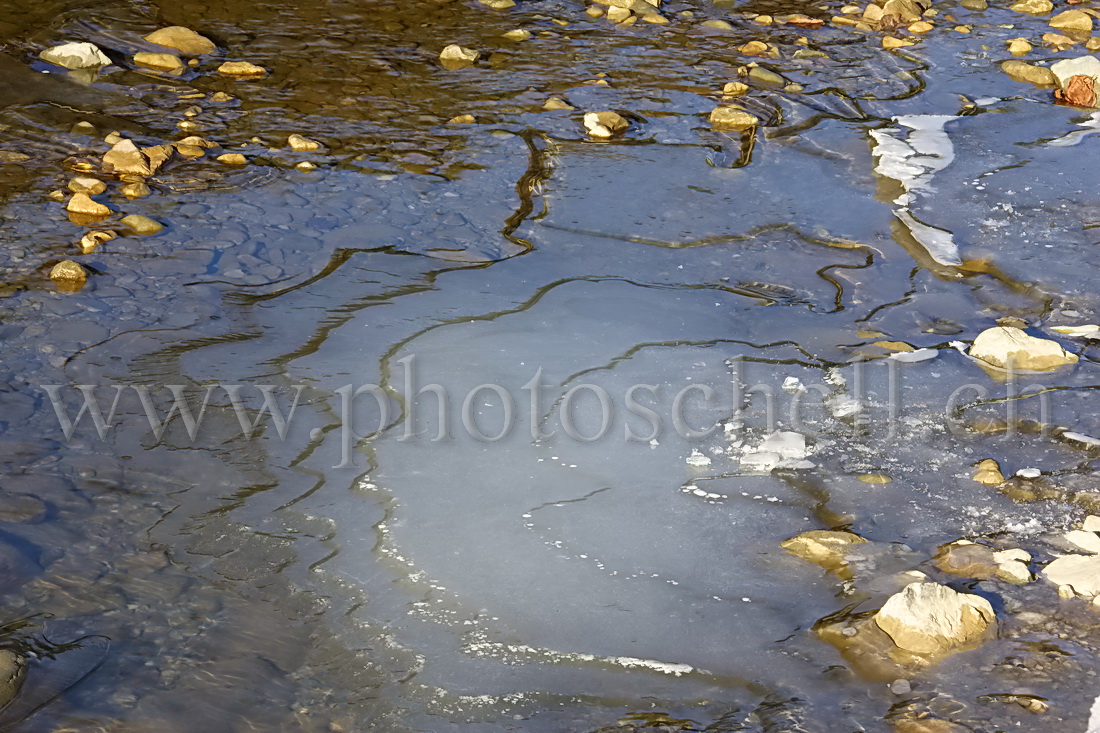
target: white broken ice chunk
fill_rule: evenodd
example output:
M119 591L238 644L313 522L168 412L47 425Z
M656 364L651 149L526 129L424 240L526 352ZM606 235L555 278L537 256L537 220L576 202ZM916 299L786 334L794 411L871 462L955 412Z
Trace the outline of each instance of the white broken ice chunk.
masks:
M50 63L70 69L97 68L108 65L112 62L95 44L84 42L71 42L44 50L39 54L42 59Z
M816 465L804 459L810 454L804 435L791 431L775 431L766 437L758 447L743 454L739 462L743 468L759 471L769 471L775 468L792 468L803 469L812 468Z
M833 416L838 419L843 419L857 415L862 412L863 407L861 403L853 398L846 394L835 394L827 399L825 402L826 407Z
M806 457L809 453L806 446L805 436L799 433L791 431L777 431L766 437L757 450L761 452L774 452L784 459L791 459L800 460Z
M1095 438L1084 434L1073 431L1066 431L1061 433L1061 437L1066 440L1094 447L1100 446L1100 439Z
M693 449L690 455L687 457L686 462L689 466L700 468L711 466L711 459L696 449Z
M909 352L897 352L890 355L886 358L893 360L906 363L914 363L929 360L935 358L938 354L938 349L922 348Z
M1083 338L1087 339L1100 340L1100 326L1093 324L1089 324L1081 326L1058 326L1051 328L1056 332L1074 338Z
M798 378L793 376L787 376L781 386L783 391L792 394L804 394L808 391L806 388Z
M743 468L751 469L761 471L769 471L780 466L783 460L781 456L777 453L771 452L750 452L742 455L740 463Z

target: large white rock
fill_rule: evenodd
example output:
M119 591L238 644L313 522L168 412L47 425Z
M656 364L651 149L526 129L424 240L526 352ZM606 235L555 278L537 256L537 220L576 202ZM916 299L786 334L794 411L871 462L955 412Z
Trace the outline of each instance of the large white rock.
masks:
M984 639L995 626L995 613L988 600L976 595L959 593L946 586L931 582L912 584L889 598L880 611L873 617L878 626L887 633L898 647L919 654L937 656L949 653L956 648Z
M1007 326L998 326L984 331L977 337L968 352L969 356L1001 369L1012 368L1031 371L1049 371L1078 361L1078 357L1066 351L1055 341L1033 337L1018 328Z
M1091 598L1100 595L1100 555L1069 555L1058 558L1046 566L1042 573L1046 578L1058 586L1068 585L1079 595Z
M1050 69L1057 79L1060 88L1064 90L1072 77L1082 75L1094 78L1094 89L1096 84L1095 80L1100 77L1100 59L1092 55L1087 55L1059 61L1051 65Z
M96 68L108 65L112 62L96 45L86 42L73 42L43 50L40 54L40 58L50 63L70 69Z

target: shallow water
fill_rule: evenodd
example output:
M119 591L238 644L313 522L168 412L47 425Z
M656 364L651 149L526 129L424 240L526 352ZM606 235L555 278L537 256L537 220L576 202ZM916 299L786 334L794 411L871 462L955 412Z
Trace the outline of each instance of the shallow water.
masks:
M880 49L880 33L764 28L738 13L801 11L829 19L841 6L667 4L668 26L616 26L569 2L529 2L501 12L473 3L184 3L34 4L4 18L6 101L0 147L31 159L2 165L2 313L3 601L13 646L99 635L112 639L101 667L74 655L32 665L31 677L66 690L17 725L19 730L272 730L591 731L633 714L660 712L704 730L888 730L887 717L923 710L986 730L1086 730L1098 666L1094 611L1041 580L1022 587L943 576L928 561L939 545L966 536L1053 557L1046 532L1077 526L1082 505L1059 499L1021 505L970 478L974 461L994 456L1007 472L1034 467L1067 491L1094 492L1094 452L1044 433L969 431L983 420L1039 421L1097 435L1095 360L1089 343L1060 337L1050 327L1096 322L1092 164L1089 112L1051 105L1048 91L1013 82L997 68L1006 39L1048 31L1042 21L1006 10L936 6L974 29L956 34L948 23L897 55ZM896 588L896 572L914 569L991 599L1001 618L1001 638L915 677L909 694L861 676L812 630L820 618L872 609ZM120 238L79 259L93 274L81 293L57 293L46 274L83 233L46 194L65 185L77 161L98 159L113 128L148 144L181 138L180 119L253 163L236 171L209 160L179 161L151 181L152 197L111 205L168 223L159 236ZM1081 354L1078 366L1006 384L955 348L1008 315ZM238 385L250 410L263 404L257 385L269 385L283 410L302 392L284 436L270 421L247 438L223 388L215 391L194 439L177 418L156 438L132 386L147 386L164 416L170 385L183 385L197 408L205 385ZM711 130L706 117L742 62L734 47L760 37L780 45L782 58L755 60L803 86L802 92L755 83L743 104L764 120L748 160L739 134ZM219 42L219 58L174 78L128 67L146 32L172 22L190 26ZM778 542L806 530L846 525L876 544L848 582L785 553ZM66 441L43 385L98 384L105 410L114 385L129 385L105 439L86 422ZM72 39L95 41L116 63L88 85L36 58L42 47ZM810 467L762 473L739 460L776 428L806 434ZM589 140L579 119L590 108L630 112L631 131L610 143ZM212 72L222 58L245 58L272 70L262 81L229 81ZM451 41L485 51L477 67L445 71L436 56ZM887 359L883 339L937 350L932 359L908 363ZM414 403L399 398L435 383L447 394L448 441L431 391ZM282 142L293 131L323 141L321 153L291 153ZM1033 384L1052 388L1045 414L1038 398L1000 400ZM386 389L387 416L369 393L345 402L347 386ZM1004 695L1049 699L1050 712L1036 716ZM882 161L899 144L918 181ZM793 59L799 35L830 58ZM612 401L606 436L600 434L599 389ZM500 431L509 398L515 423L501 440L476 440ZM564 95L577 111L543 111L550 94ZM731 19L734 32L699 27L706 18ZM536 35L517 43L499 35L520 26ZM793 376L811 390L804 397L782 387ZM69 132L87 118L97 134ZM476 124L446 124L466 112Z

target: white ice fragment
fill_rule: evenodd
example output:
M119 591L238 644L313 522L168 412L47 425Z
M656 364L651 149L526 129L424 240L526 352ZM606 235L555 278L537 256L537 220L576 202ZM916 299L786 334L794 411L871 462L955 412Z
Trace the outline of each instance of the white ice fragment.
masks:
M922 348L909 352L897 352L890 355L886 358L896 361L907 363L914 363L929 360L935 358L939 353L937 349L926 348Z
M750 452L743 455L740 460L741 467L761 471L769 471L779 466L783 459L778 453L770 452Z
M1022 468L1017 470L1015 475L1022 478L1031 479L1041 477L1041 471L1036 468Z
M687 464L693 467L702 468L707 467L711 465L711 459L696 449L693 449L691 453L686 460Z
M1081 326L1057 326L1051 328L1056 332L1074 338L1083 338L1087 339L1100 340L1100 326L1093 324L1089 324Z
M796 377L792 376L787 376L781 386L783 391L792 394L805 394L807 390L800 380Z
M1061 434L1063 438L1075 442L1091 446L1100 446L1100 439L1095 438L1084 434L1072 431L1066 431Z
M766 437L757 450L761 452L770 452L777 453L781 458L799 460L805 458L809 453L806 445L805 436L799 433L791 431L776 431Z

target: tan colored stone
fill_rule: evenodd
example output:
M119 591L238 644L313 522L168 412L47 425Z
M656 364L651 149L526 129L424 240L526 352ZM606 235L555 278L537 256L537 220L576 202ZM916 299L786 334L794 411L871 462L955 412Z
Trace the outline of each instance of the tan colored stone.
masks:
M1071 47L1077 43L1074 40L1065 35L1054 33L1047 33L1042 35L1041 40L1047 45L1058 51L1063 51Z
M153 235L163 230L165 226L150 218L137 214L133 214L125 217L120 221L134 233L140 235Z
M739 131L747 130L759 124L759 119L741 108L733 105L720 105L710 112L709 119L712 126Z
M547 99L543 105L543 109L550 111L564 110L569 111L576 109L562 98L557 96L554 96Z
M1009 54L1010 53L1015 56L1021 56L1026 54L1033 50L1032 44L1023 38L1015 38L1010 40L1007 42Z
M751 41L739 47L739 51L744 55L749 56L758 56L765 55L768 51L768 46L766 43L759 41Z
M476 118L470 114L461 114L463 115L458 115L448 120L448 124L471 124L476 123Z
M88 254L92 252L102 244L117 237L115 232L108 230L89 231L82 237L78 244L83 254Z
M1001 70L1017 81L1029 82L1038 86L1058 86L1058 79L1049 68L1014 60L1008 60L1001 64Z
M967 353L972 357L998 368L1005 369L1009 368L1032 371L1050 371L1066 365L1077 363L1078 357L1065 351L1057 342L1030 336L1018 328L998 326L981 332Z
M1057 558L1043 569L1042 574L1055 585L1069 587L1075 594L1090 598L1100 595L1100 555L1091 554L1089 555L1069 555Z
M219 74L235 77L261 77L268 73L266 69L260 66L244 61L232 61L221 64L217 70Z
M751 89L748 85L741 82L728 82L723 87L722 94L729 96L740 96L746 94Z
M600 112L589 112L584 115L583 123L590 136L600 138L608 138L625 132L629 127L629 121L619 114L613 111L604 111Z
M866 539L850 532L825 530L812 530L781 542L780 546L789 553L815 564L846 579L852 577L848 567L848 560L852 546L867 543Z
M911 40L898 38L891 36L884 36L881 43L882 47L887 50L892 50L915 45L915 42Z
M120 192L129 199L135 199L150 195L151 191L147 185L143 182L129 183L120 187Z
M298 134L291 134L288 138L288 145L294 152L311 152L321 149L321 143Z
M479 58L480 54L477 50L462 47L456 44L452 44L445 47L441 52L439 58L443 66L449 69L455 69L473 65Z
M307 172L311 171L316 170L317 166L313 163L309 161L302 161L295 164L295 168L301 171L305 171Z
M74 193L80 193L90 195L97 195L104 192L108 186L102 181L95 178L78 176L73 178L68 184L68 189Z
M155 44L175 49L187 54L206 54L213 53L216 49L216 45L209 39L188 28L180 26L171 26L159 29L145 36L145 40Z
M890 597L873 618L876 624L887 633L899 648L935 659L990 637L996 628L996 615L990 603L981 596L959 593L944 585L918 582L910 585L900 592Z
M907 30L912 33L919 34L923 34L931 31L934 29L934 25L927 21L918 21L908 26Z
M237 153L225 153L216 158L217 161L227 165L244 165L248 163L247 159L243 154Z
M501 36L509 40L518 42L526 40L532 37L531 32L525 29L516 29L506 32Z
M1056 29L1068 32L1087 33L1091 33L1093 26L1093 18L1088 14L1081 10L1067 10L1056 15L1049 21L1049 25Z
M1072 530L1063 535L1064 539L1074 546L1077 549L1092 554L1100 554L1100 536L1094 532L1083 530Z
M991 458L981 460L977 465L975 473L972 478L976 482L991 486L996 486L1002 484L1005 479L997 461Z
M183 70L184 66L182 60L176 55L164 53L159 53L139 52L134 55L133 59L135 64L150 68L172 72L178 72Z
M1053 3L1049 0L1021 0L1011 6L1010 9L1017 12L1033 15L1043 15L1053 10Z
M51 279L62 291L73 292L81 289L87 281L87 272L82 266L71 260L67 260L54 265L49 274Z
M147 176L155 174L172 156L173 148L167 145L161 145L140 149L130 139L122 139L113 146L103 157L103 169L108 173Z
M1095 53L1100 51L1100 37L1091 37L1086 41L1085 45L1085 49L1091 53Z
M992 548L966 541L959 541L940 546L936 554L932 559L934 565L944 573L961 577L984 579L990 579L997 576L998 564L995 560Z
M90 217L102 218L108 216L111 212L110 208L91 199L87 194L77 193L71 197L65 209L72 213L83 215Z
M902 22L909 23L917 21L921 19L924 8L913 0L887 0L883 7L884 15L894 15L899 17Z
M891 719L890 723L896 733L971 733L971 729L962 725L944 719L927 717L905 717Z
M606 14L607 19L617 23L622 23L632 17L633 13L628 8L612 6L607 9Z

